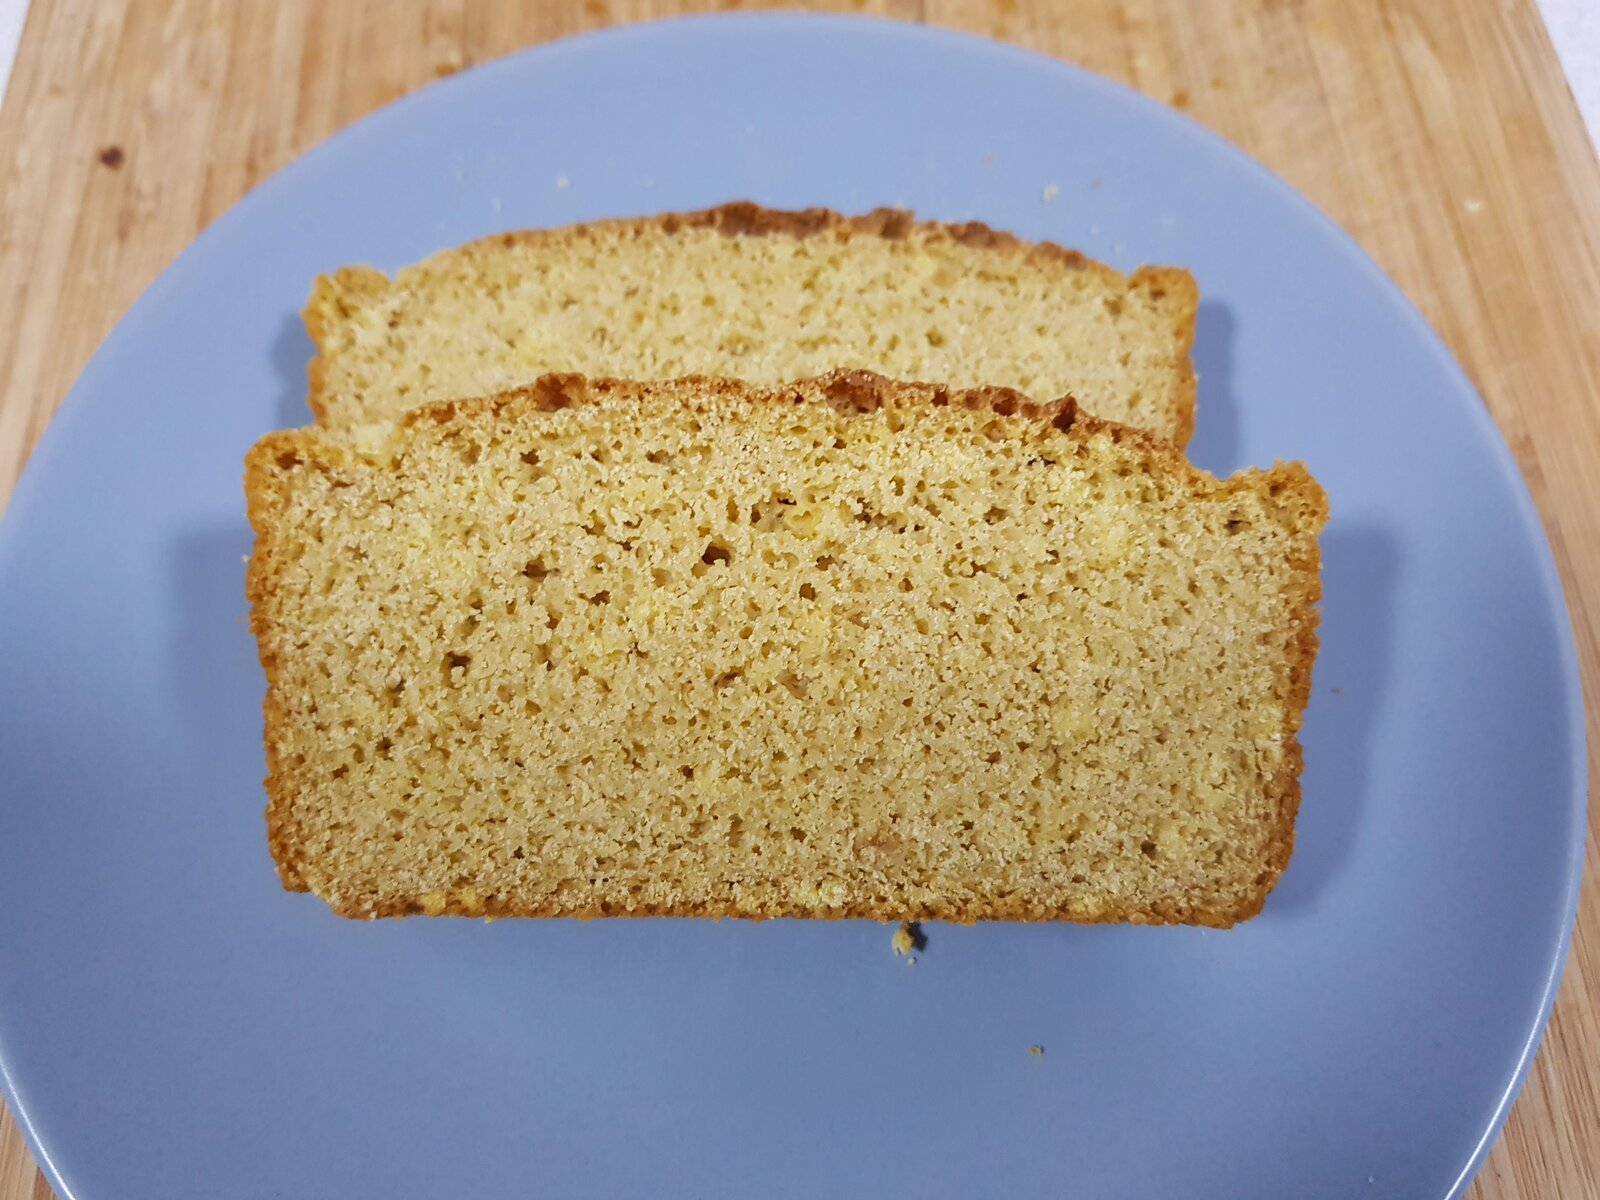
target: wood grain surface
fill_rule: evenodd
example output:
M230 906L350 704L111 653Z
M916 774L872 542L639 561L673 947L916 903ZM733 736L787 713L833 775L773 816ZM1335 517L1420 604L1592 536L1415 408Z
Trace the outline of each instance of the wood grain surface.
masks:
M1532 0L1328 0L1080 0L862 0L811 6L932 23L1001 38L1083 65L1182 109L1262 160L1344 225L1422 309L1471 375L1516 455L1548 528L1568 593L1583 667L1591 746L1600 745L1600 169ZM0 121L0 497L7 496L33 444L95 347L156 275L212 220L265 176L367 112L454 70L553 38L617 23L740 5L648 0L588 0L583 5L493 0L345 1L33 0ZM1548 1034L1508 1125L1469 1194L1477 1200L1600 1198L1600 860L1592 828L1577 937ZM51 1194L8 1116L0 1113L0 1200L46 1200Z

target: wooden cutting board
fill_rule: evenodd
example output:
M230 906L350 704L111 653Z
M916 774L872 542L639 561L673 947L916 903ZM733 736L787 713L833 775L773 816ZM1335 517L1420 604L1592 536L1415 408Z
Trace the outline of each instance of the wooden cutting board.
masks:
M1561 565L1582 659L1591 745L1600 745L1600 168L1532 0L1328 0L1079 0L859 0L811 5L942 25L1008 40L1091 68L1183 110L1265 162L1340 222L1384 266L1439 330L1477 385L1523 468ZM205 226L265 176L365 113L445 74L561 35L675 13L765 5L664 0L588 0L580 5L496 0L344 1L33 0L0 123L0 499L7 495L31 447L94 348L161 269ZM1508 1125L1469 1195L1478 1200L1600 1198L1600 857L1591 831L1577 938L1549 1032ZM51 1195L9 1118L0 1113L0 1200L43 1200Z

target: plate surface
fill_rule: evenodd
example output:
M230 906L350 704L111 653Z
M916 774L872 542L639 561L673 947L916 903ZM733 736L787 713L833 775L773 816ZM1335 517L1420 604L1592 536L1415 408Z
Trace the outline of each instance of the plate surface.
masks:
M1269 174L1190 122L1086 73L1000 45L907 26L805 17L731 17L641 26L554 44L444 81L367 119L266 183L203 235L138 303L90 364L39 447L0 530L0 1066L29 1136L62 1196L90 1200L231 1196L726 1196L1445 1197L1463 1188L1525 1072L1559 975L1575 903L1583 813L1581 712L1569 626L1547 546L1513 462L1469 384L1416 312L1347 238ZM1297 855L1262 917L1230 932L1041 926L937 927L915 968L891 956L888 927L865 923L338 921L317 900L280 891L264 841L259 669L244 621L241 456L269 428L303 423L307 342L296 315L314 274L357 260L391 268L488 231L716 203L741 196L776 206L908 204L927 217L981 220L1131 267L1145 260L1189 265L1200 281L1198 463L1215 470L1303 457L1329 490L1323 644L1305 736L1308 764Z

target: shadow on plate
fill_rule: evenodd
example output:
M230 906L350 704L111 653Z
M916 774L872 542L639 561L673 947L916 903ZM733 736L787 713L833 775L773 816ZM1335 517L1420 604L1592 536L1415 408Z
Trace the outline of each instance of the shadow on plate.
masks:
M1290 915L1313 908L1322 892L1352 855L1363 808L1371 801L1370 743L1383 707L1383 695L1390 676L1399 557L1392 535L1377 526L1333 524L1322 537L1324 590L1319 655L1302 739L1308 757L1291 865L1267 902L1267 915Z
M1236 318L1227 306L1215 301L1202 301L1198 310L1192 361L1198 376L1196 431L1187 448L1188 457L1197 466L1218 475L1227 475L1245 465L1239 462L1241 441L1240 408L1235 391L1233 355L1237 328Z
M307 402L309 364L317 351L299 315L294 314L285 318L271 346L271 358L280 386L276 407L276 427L281 428L296 428L310 424L313 418Z
M184 716L183 728L192 733L191 759L206 768L214 786L238 771L240 763L251 763L248 783L259 788L261 749L261 695L263 682L248 621L244 560L251 550L254 538L242 514L244 496L240 496L241 515L237 523L195 530L179 537L171 552L171 592L175 626L169 638L166 671L171 708Z

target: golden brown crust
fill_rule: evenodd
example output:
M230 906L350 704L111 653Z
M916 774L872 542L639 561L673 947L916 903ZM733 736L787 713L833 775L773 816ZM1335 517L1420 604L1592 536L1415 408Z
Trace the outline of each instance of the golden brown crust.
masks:
M1014 898L996 901L979 913L930 907L908 908L905 904L887 901L856 903L806 912L793 910L751 911L734 906L692 903L670 906L633 902L633 908L622 904L581 907L553 904L537 907L507 903L492 895L466 905L446 895L443 908L429 909L416 900L375 903L369 906L341 903L324 897L337 915L355 920L424 915L490 918L574 918L582 920L621 916L763 920L793 918L820 920L864 919L884 922L933 921L970 925L983 921L1047 922L1068 920L1078 924L1198 925L1225 929L1260 912L1266 892L1237 908L1209 908L1174 904L1123 913L1106 911L1092 916L1068 916L1060 911ZM286 890L305 891L307 887L286 885Z
M250 622L268 687L263 704L265 750L268 772L264 785L268 795L267 820L269 847L286 890L309 890L299 868L300 839L294 812L290 762L285 762L272 731L288 716L277 691L278 672L271 634L276 586L281 567L277 535L284 500L274 476L297 461L308 461L328 469L354 460L342 447L329 445L308 429L274 432L258 442L246 456L244 485L248 516L257 538L246 571L246 596L251 608Z
M326 365L321 354L334 316L349 317L352 301L379 296L392 285L387 276L371 268L358 266L341 268L330 275L318 277L302 314L309 336L320 352L308 363L308 402L315 419L320 422L327 418L326 391Z
M410 411L400 421L401 432L425 424L446 425L487 413L547 412L612 397L631 398L667 395L706 396L760 403L820 400L840 411L864 413L887 407L911 407L921 404L986 409L1002 416L1022 416L1065 431L1081 421L1095 428L1112 431L1119 442L1129 437L1158 450L1164 444L1149 434L1089 417L1070 396L1042 404L1008 387L953 389L942 385L892 380L865 370L842 370L775 388L756 388L735 379L697 376L651 383L611 378L592 378L570 373L547 373L529 385L490 396L432 403ZM390 446L404 446L403 433ZM1174 450L1176 461L1188 463Z
M956 223L918 221L911 209L882 207L854 217L819 207L797 210L769 209L748 201L735 201L707 209L639 217L606 219L571 226L506 232L485 237L442 255L494 252L515 246L549 244L584 238L636 237L659 231L670 235L686 229L708 229L726 236L780 236L803 238L831 235L845 242L857 236L901 241L913 237L931 243L945 242L1010 254L1037 262L1050 262L1070 268L1087 270L1123 282L1121 273L1080 253L1048 241L1033 243L975 221ZM1188 275L1177 268L1154 268L1158 270Z
M1173 402L1177 445L1186 445L1195 425L1196 377L1190 360L1198 302L1198 288L1191 274L1180 267L1142 266L1131 276L1050 241L1030 242L976 221L949 223L917 220L909 209L884 207L853 217L820 207L797 210L769 209L748 201L735 201L703 210L604 220L569 226L498 233L437 254L420 265L461 256L490 254L521 245L557 245L575 240L638 237L657 231L672 234L684 229L710 229L726 236L834 237L844 242L856 237L902 240L915 237L929 244L956 244L1097 275L1110 287L1140 291L1158 300L1177 297L1173 313L1175 341L1181 346L1180 385ZM368 267L347 267L317 279L302 315L319 353L308 368L310 406L319 423L327 418L326 369L320 356L334 313L349 316L349 305L383 294L392 284L387 276Z
M918 222L912 210L883 206L863 215L847 216L819 206L802 210L771 210L748 201L734 201L710 209L652 217L623 219L578 227L584 230L622 229L637 234L656 227L669 234L684 228L707 228L728 236L789 236L797 239L831 233L846 240L853 235L900 240L915 235L928 242L945 241L1055 262L1068 267L1116 273L1078 252L1050 242L1031 243L977 221L956 223ZM502 245L514 244L511 239L538 238L540 231L500 235Z
M1199 291L1196 281L1186 269L1146 265L1135 271L1129 282L1130 289L1143 292L1156 300L1176 297L1173 315L1173 336L1180 348L1178 391L1174 401L1177 426L1173 441L1178 447L1186 447L1193 434L1196 420L1198 378L1191 362L1199 302Z
M1285 757L1272 791L1279 813L1268 848L1268 863L1261 880L1259 900L1237 920L1255 916L1288 865L1293 850L1296 818L1301 798L1300 777L1304 766L1303 749L1297 737L1310 696L1314 664L1319 644L1317 629L1322 592L1319 549L1314 538L1308 550L1292 556L1293 633L1281 706L1285 714ZM1320 532L1329 514L1327 495L1301 463L1279 465L1267 491L1296 527Z
M1069 397L1041 404L1007 388L960 389L890 380L867 371L839 371L779 388L757 389L734 380L689 378L654 384L556 373L496 396L436 403L409 412L389 440L386 463L375 462L310 430L274 433L261 440L247 455L245 485L249 517L258 539L246 578L252 625L269 686L265 706L269 844L287 890L308 890L300 867L291 768L276 751L274 732L284 712L276 696L277 670L270 648L278 551L274 536L282 503L273 472L299 462L327 471L385 469L403 459L407 443L425 426L448 425L482 415L553 411L610 397L714 396L760 403L822 401L842 411L870 412L883 407L955 405L1034 420L1041 440L1057 440L1064 455L1101 436L1136 454L1141 470L1177 474L1202 495L1222 497L1248 491L1267 497L1269 511L1290 532L1310 535L1309 544L1292 558L1292 640L1280 693L1286 758L1267 795L1276 814L1256 892L1231 905L1163 904L1078 918L1015 898L991 903L981 910L864 902L814 910L752 910L735 904L580 908L555 902L533 906L487 897L443 895L433 915L552 917L644 916L765 918L785 916L974 922L980 920L1036 921L1070 919L1082 923L1196 924L1224 928L1258 914L1292 854L1304 755L1297 736L1309 695L1317 644L1320 557L1315 537L1328 517L1326 495L1304 466L1295 462L1219 480L1192 465L1178 448L1147 433L1084 414ZM344 897L324 896L337 913L351 917L401 916L425 911L419 900L356 903Z

